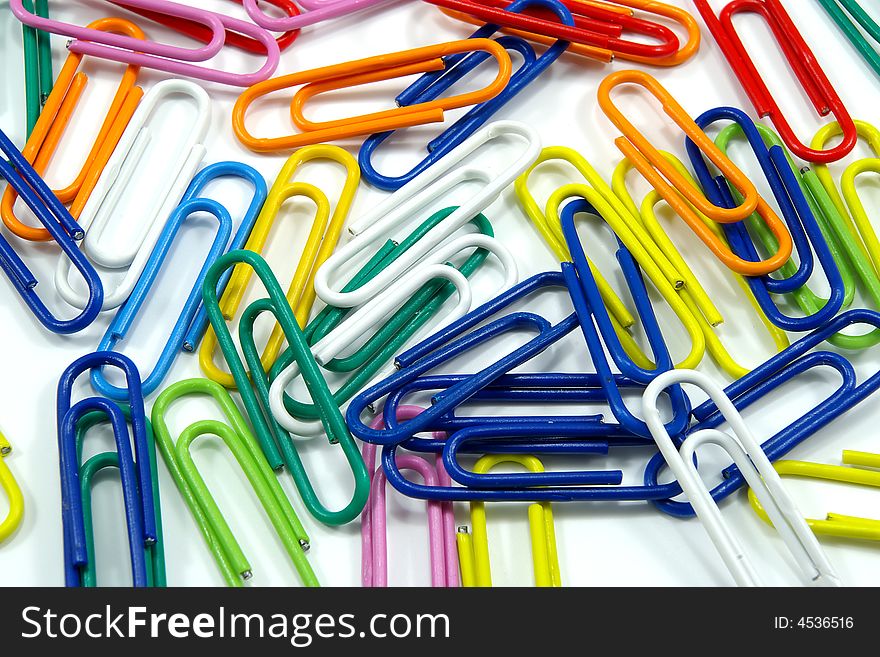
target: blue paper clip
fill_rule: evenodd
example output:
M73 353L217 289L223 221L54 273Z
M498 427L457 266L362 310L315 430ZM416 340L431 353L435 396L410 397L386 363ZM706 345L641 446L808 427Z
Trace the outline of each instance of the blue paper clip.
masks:
M180 203L199 198L207 198L202 194L208 185L219 178L229 177L242 179L253 186L253 195L236 232L226 252L243 249L256 222L268 194L268 188L265 178L255 169L247 164L231 161L225 161L212 164L202 169L192 180ZM198 311L190 326L183 343L183 350L190 352L194 352L204 336L209 324L208 314L200 303ZM218 284L218 296L222 297L233 271L228 269L220 278Z
M156 543L158 534L152 486L152 474L145 413L138 370L131 360L120 354L109 352L96 352L79 358L66 369L59 380L56 406L62 494L62 511L66 586L82 586L82 570L89 566L87 534L83 514L83 498L80 483L80 467L76 437L77 423L88 412L99 411L111 421L115 438L125 505L134 587L148 586L148 570L144 548ZM73 385L83 371L103 366L118 367L126 376L132 430L130 439L126 415L116 403L105 398L91 397L72 404Z
M395 191L423 172L461 143L539 76L567 50L569 42L557 40L539 57L530 44L519 37L503 36L495 40L501 45L522 55L523 62L511 78L504 90L493 98L475 106L427 145L428 155L408 172L397 176L385 176L376 171L372 163L372 158L377 148L396 131L391 131L370 135L362 145L358 155L358 161L363 177L369 184L386 191ZM483 52L474 52L443 57L444 69L424 74L394 99L398 106L405 107L435 99L488 58ZM540 7L551 11L563 24L573 26L574 22L571 12L557 0L515 0L504 10L518 13L529 7ZM499 29L499 25L487 24L476 31L468 38L489 38Z
M89 297L80 314L70 320L60 320L53 315L35 291L38 281L6 239L0 236L0 265L19 294L43 326L54 333L69 334L78 332L90 325L100 313L103 302L103 288L100 278L94 268L78 248L76 242L84 238L83 230L5 134L0 129L0 149L10 160L0 159L0 176L17 192L83 277L89 289Z
M741 110L730 107L721 107L707 111L695 120L697 124L703 130L716 121L729 120L739 125L758 160L791 234L799 259L798 270L789 277L778 279L767 276L745 278L764 314L777 326L788 331L804 332L813 330L823 325L842 309L846 293L842 277L814 214L791 167L787 154L781 146L773 145L768 148L753 121ZM828 301L819 312L807 317L793 317L783 314L773 301L769 294L784 294L799 289L807 283L814 269L813 249L827 277L831 291ZM719 207L733 208L738 206L731 188L722 176L713 177L701 152L694 142L687 138L686 146L692 165L708 198ZM740 257L756 262L760 262L760 257L743 221L730 224L721 224L735 253Z
M826 351L808 352L834 334L854 324L866 324L875 328L880 327L880 313L865 309L856 309L842 313L820 329L805 336L724 390L740 412L781 385L813 367L826 366L835 370L841 375L842 383L835 392L800 418L762 444L762 448L771 461L777 460L841 415L856 406L880 388L880 370L859 385L857 375L851 363L841 355ZM723 482L711 490L713 499L719 501L738 491L746 482L736 466L730 466L722 472ZM688 431L717 428L724 421L716 406L710 400L693 410L693 416L699 422ZM682 517L693 516L691 504L666 499L654 503L663 511L671 515ZM662 455L657 454L648 465L645 474L645 485L655 485L665 465Z
M202 286L209 268L226 250L232 231L232 220L227 210L215 200L198 198L182 202L168 219L137 283L128 299L118 310L98 346L98 351L113 352L119 342L123 340L135 321L167 257L175 239L186 221L204 212L218 220L218 228L210 249L189 294L151 373L144 378L141 387L143 396L149 395L161 385L171 368L177 355L182 349L202 300ZM94 368L91 373L92 386L101 394L116 401L125 400L129 391L109 383L100 368Z

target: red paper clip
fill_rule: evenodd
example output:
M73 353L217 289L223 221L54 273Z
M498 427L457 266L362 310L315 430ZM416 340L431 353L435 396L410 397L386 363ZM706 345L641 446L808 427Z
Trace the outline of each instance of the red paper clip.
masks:
M828 163L840 160L852 151L856 144L858 136L854 122L804 39L779 0L734 0L726 5L717 17L707 0L693 0L696 6L760 117L769 117L783 141L795 155L809 162ZM827 150L815 150L800 141L761 77L733 25L733 17L740 13L754 13L760 15L769 26L792 69L820 116L833 115L842 128L843 138L841 143Z

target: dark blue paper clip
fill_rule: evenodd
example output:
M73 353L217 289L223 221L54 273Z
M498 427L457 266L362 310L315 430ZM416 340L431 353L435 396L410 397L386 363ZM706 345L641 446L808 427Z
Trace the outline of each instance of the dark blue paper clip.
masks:
M538 77L565 52L570 43L558 39L539 57L528 42L518 37L503 36L495 40L501 45L522 55L523 62L511 78L504 90L493 98L475 106L427 145L428 155L408 172L398 176L385 176L376 171L371 160L376 149L396 131L391 131L370 135L362 145L358 155L358 161L363 177L369 184L386 191L397 190L423 172L465 140L507 103ZM444 57L444 69L424 74L398 96L394 100L398 106L405 107L435 99L484 61L489 55L475 52ZM557 0L516 0L504 10L518 13L529 7L540 7L551 11L563 24L573 26L574 20L570 11ZM489 38L499 29L499 25L487 24L476 31L468 38Z
M572 263L562 263L562 274L568 288L590 354L597 372L603 381L615 416L626 429L637 435L650 439L650 433L645 422L630 412L616 383L605 353L605 348L625 378L646 386L659 374L675 367L659 326L641 273L635 260L619 239L616 257L626 280L636 308L642 322L656 365L654 370L647 370L638 366L625 351L617 335L601 296L575 225L575 216L580 213L598 214L585 199L577 199L567 203L560 214L563 233L572 259ZM685 431L690 419L690 402L680 386L672 386L669 390L673 416L666 426L672 436Z
M846 293L840 272L814 214L791 167L785 152L781 146L773 145L768 148L753 121L741 110L730 107L721 107L707 111L695 120L703 130L716 121L729 120L739 125L758 160L790 232L799 257L799 265L796 272L789 277L778 279L770 276L746 277L746 281L765 315L781 329L798 332L811 331L823 325L842 309ZM781 312L769 295L790 293L804 286L812 274L814 267L813 250L826 275L831 291L829 299L820 311L807 317L791 317ZM707 197L719 207L733 208L738 206L730 186L722 175L714 178L698 146L688 138L686 146L692 165ZM756 262L761 260L754 243L749 235L744 222L736 222L731 224L721 224L733 250L739 257Z
M186 221L205 213L213 217L218 221L218 228L210 249L189 294L151 373L144 378L141 386L143 396L149 395L161 385L171 368L177 355L182 349L187 335L202 301L202 286L209 268L225 252L232 233L232 220L227 210L215 200L196 198L182 203L174 210L166 223L138 281L130 296L118 310L98 346L98 351L113 352L119 342L123 340L134 323L167 257L175 239ZM116 401L125 400L129 390L114 385L107 381L102 369L95 368L91 373L91 383L97 392Z
M243 179L253 185L253 195L236 232L226 252L243 249L257 220L268 194L268 187L264 177L255 169L247 164L231 161L224 161L207 166L194 177L180 203L199 198L205 198L203 192L209 184L219 178L230 177ZM199 305L197 314L192 322L183 342L183 350L190 352L195 351L202 339L209 325L208 315L203 306ZM220 278L218 284L218 296L222 297L224 291L232 274L232 270L227 270Z
M65 581L67 586L77 587L82 585L82 569L88 567L88 548L87 535L83 514L83 500L80 482L80 466L76 436L77 424L80 418L93 411L99 411L110 420L114 433L119 462L128 530L133 580L133 587L148 586L148 569L144 548L156 543L158 535L152 486L152 474L145 413L138 370L131 360L120 354L109 352L97 352L81 357L70 365L61 376L58 386L56 407L62 495L62 514L65 562ZM87 370L105 366L117 366L126 376L132 430L130 439L126 415L116 403L105 398L93 397L84 399L72 405L73 386L78 376Z
M859 324L880 327L880 313L865 309L856 309L842 313L820 329L807 335L726 388L725 391L740 412L786 382L814 367L824 366L831 367L841 375L842 383L836 391L797 420L762 444L762 448L771 461L777 460L844 413L856 406L880 388L880 370L859 385L855 370L851 363L841 355L826 351L808 352L831 336L849 326ZM732 465L722 471L723 481L711 491L714 499L720 501L737 491L747 483L738 469ZM689 431L719 427L724 421L713 402L706 402L692 411L697 423ZM671 515L682 517L693 516L691 504L666 499L654 503L663 511ZM645 474L645 485L655 485L666 463L661 454L657 454L648 465Z
M0 265L19 294L43 326L54 333L69 334L78 332L89 326L100 313L103 302L103 287L97 272L77 246L76 242L84 238L83 230L6 135L0 129L0 149L10 160L0 159L0 178L5 179L24 201L83 277L89 289L88 300L80 314L70 320L61 320L54 316L35 291L38 281L6 239L0 236Z

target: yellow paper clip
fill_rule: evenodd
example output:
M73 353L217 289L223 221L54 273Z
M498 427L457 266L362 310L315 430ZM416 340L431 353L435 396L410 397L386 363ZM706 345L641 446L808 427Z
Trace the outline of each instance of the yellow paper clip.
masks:
M0 543L2 543L14 533L22 521L24 512L24 499L20 488L4 459L12 452L12 446L1 432L0 434L0 487L5 491L9 504L9 510L7 516L0 524Z

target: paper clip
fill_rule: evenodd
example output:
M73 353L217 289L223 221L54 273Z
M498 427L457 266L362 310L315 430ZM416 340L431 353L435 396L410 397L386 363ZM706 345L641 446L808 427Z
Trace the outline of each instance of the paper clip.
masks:
M489 39L465 39L342 63L277 77L250 87L236 100L232 116L233 131L242 144L255 152L271 152L435 122L443 122L445 111L479 104L495 97L507 87L513 70L510 57L502 45ZM444 70L444 58L461 53L484 53L498 61L498 71L493 81L481 89L369 114L321 122L312 122L303 116L303 107L307 101L318 94L423 72ZM247 111L256 99L280 90L290 89L297 86L302 87L293 94L290 112L293 122L302 132L278 137L254 137L245 124Z
M376 446L365 442L362 451L364 462L372 473L370 499L361 516L362 574L362 586L367 587L388 587L386 512L386 479L381 464L376 468ZM436 587L458 587L459 583L455 520L452 503L429 501L427 506L431 567L431 586ZM452 485L438 456L434 466L423 458L413 455L400 456L398 461L400 468L420 474L427 485ZM401 406L397 411L399 418L413 417L425 409L417 406ZM378 427L383 425L384 419L380 414L373 422Z
M310 11L281 18L274 18L268 15L259 7L258 0L243 0L243 5L249 16L257 25L274 32L289 30L295 30L330 19L346 15L386 3L389 0L300 0L300 4Z
M767 217L768 226L781 244L775 256L759 263L746 261L735 254L707 228L695 211L719 223L731 223L745 219L756 210L761 198L753 184L715 145L678 103L655 78L641 71L620 71L605 78L600 85L598 95L601 109L624 135L616 139L615 143L622 153L718 258L734 271L743 275L754 276L768 274L780 268L791 257L792 247L791 237L778 217ZM611 93L616 87L624 84L635 84L641 86L662 103L664 110L742 196L743 200L740 206L734 209L718 207L674 168L665 158L635 127L612 102Z
M97 576L95 562L93 519L91 493L92 483L96 475L104 469L113 468L119 469L119 457L116 452L110 451L97 454L81 465L79 473L82 496L82 512L86 533L88 562L81 570L81 582L83 587L97 587ZM145 423L152 476L150 486L152 490L157 527L157 538L155 542L144 548L147 571L147 587L166 587L166 574L164 545L162 534L161 508L155 447L152 427L149 421L145 419ZM89 430L100 423L107 422L110 418L101 410L89 412L80 417L76 424L76 437L78 462L82 462L82 445ZM122 403L119 407L128 423L132 419L131 408Z
M290 305L270 268L258 253L240 249L221 256L210 269L203 285L203 299L208 316L244 403L262 449L271 467L277 471L283 465L289 469L305 506L314 517L325 524L342 525L356 518L365 506L369 495L369 476L358 449L347 428L341 414L313 357ZM290 436L284 433L272 417L268 404L269 383L265 374L261 374L261 364L253 336L254 323L263 312L270 312L282 329L283 336L294 351L310 393L321 410L321 417L328 441L340 446L351 469L355 485L350 502L342 509L335 511L328 510L318 498ZM246 308L239 323L239 336L245 362L240 357L219 305L217 283L223 272L240 263L252 267L268 293L268 298L256 301Z
M52 90L54 77L52 63L51 43L49 33L33 29L26 25L22 25L25 77L26 99L27 135L29 139L43 108ZM24 0L23 4L27 11L33 12L43 18L48 18L48 0Z
M697 471L694 459L697 448L708 444L721 448L733 459L772 519L775 527L797 563L805 582L812 586L841 586L834 570L767 457L732 402L715 382L704 374L691 370L678 370L660 375L646 388L643 398L643 413L658 447L722 559L739 586L761 586L761 580L734 533L724 521L716 502ZM707 394L731 427L731 433L713 429L703 429L689 433L679 449L663 425L657 404L658 396L667 386L688 383L699 387Z
M778 474L812 479L854 484L880 488L880 455L856 451L844 450L842 458L843 465L831 465L800 461L784 460L775 463L774 468ZM825 519L807 519L807 524L815 534L858 540L880 541L880 520L861 518L834 513L828 513ZM749 488L749 500L753 509L761 519L772 525L772 520L753 491Z
M12 453L12 446L2 433L0 433L0 487L4 491L8 501L8 511L5 518L0 523L0 544L7 540L17 529L20 525L24 516L25 504L23 494L12 472L4 460Z
M162 231L164 221L179 203L205 154L204 140L210 123L210 96L195 83L182 80L166 80L156 84L144 97L106 166L80 216L80 224L86 232L82 250L95 264L108 269L128 268L126 274L113 290L104 296L103 311L119 307L131 294ZM157 184L144 207L141 222L133 221L130 216L125 219L132 227L133 237L122 247L102 239L112 221L119 221L118 202L130 189L132 178L143 158L156 129L149 121L162 101L172 95L181 95L195 100L197 117L192 127L183 137L179 154L168 159L164 181ZM82 309L85 300L71 285L68 279L69 265L61 262L55 272L55 285L63 299L72 306Z
M524 61L513 74L504 90L495 97L476 106L427 144L428 155L407 172L396 176L387 176L379 173L371 163L376 149L395 133L387 132L370 135L360 148L358 159L364 179L377 188L389 191L398 189L438 161L486 122L493 115L537 78L566 51L568 42L556 41L539 57L527 42L517 37L507 36L496 40L506 48L519 53ZM485 53L475 52L444 57L444 70L424 74L394 99L400 107L433 100L467 75L485 60ZM569 25L572 21L570 12L557 0L515 0L505 11L518 12L532 6L547 8ZM470 39L491 37L497 30L497 25L490 24L482 27L471 35Z
M880 313L865 309L854 309L843 312L821 328L799 339L790 346L727 387L725 393L740 412L760 400L772 391L813 368L826 367L835 371L842 381L836 390L801 417L765 441L761 447L771 462L780 459L795 447L824 427L871 396L880 386L880 372L876 372L860 383L853 365L841 355L827 351L809 352L833 335L850 326L863 324L873 328L880 328ZM713 499L720 501L737 491L746 483L742 474L734 464L722 470L722 482L711 490ZM711 400L693 409L692 414L697 423L690 430L716 429L725 419ZM653 502L660 510L673 516L688 517L694 513L690 504L666 499ZM663 458L659 455L649 462L644 478L646 485L656 485L664 464Z
M132 12L149 19L159 24L207 44L213 40L214 32L212 28L200 22L174 16L169 14L131 6L124 0L108 0L114 4L121 6ZM261 55L266 53L266 49L262 42L227 27L225 31L225 45L239 49L252 54ZM265 0L266 3L279 9L288 16L292 17L300 15L300 9L290 0ZM279 50L283 51L290 47L299 35L299 29L287 29L276 38ZM243 0L234 0L237 4L242 5Z
M272 187L244 246L239 248L258 253L263 251L273 225L284 203L291 198L302 197L315 203L316 211L307 242L287 292L288 303L301 326L306 324L315 300L314 281L315 273L329 257L336 245L357 190L360 177L356 161L347 151L332 145L315 145L298 150L288 158ZM297 169L305 163L326 160L338 163L345 169L346 180L331 216L329 200L323 192L311 184L296 182L292 180ZM220 297L220 311L227 321L231 321L240 306L253 275L253 269L244 265L223 273L220 281L228 281ZM216 364L214 358L218 340L213 329L208 328L199 351L199 361L202 372L209 378L229 388L235 388L237 384L234 377ZM281 326L276 323L261 356L262 370L268 372L277 359L284 342Z
M159 537L153 490L149 483L153 477L150 458L150 448L139 375L136 366L125 356L115 353L96 352L79 358L66 369L58 383L57 404L57 425L61 472L66 586L83 586L83 570L90 567L86 526L83 510L79 455L76 437L77 423L91 411L99 411L111 421L115 438L126 511L134 587L148 586L149 580L145 549L154 545ZM93 367L114 366L122 371L126 378L131 421L130 433L125 414L116 403L105 398L91 397L72 404L72 388L79 375Z
M272 470L265 459L243 416L226 390L218 383L205 379L189 379L172 384L158 396L152 411L152 418L160 451L174 481L192 515L228 586L240 587L253 576L253 570L196 467L190 453L191 443L202 436L218 436L231 451L251 484L260 503L270 520L305 586L319 586L318 581L306 557L310 545L308 536ZM196 422L184 429L177 440L173 438L166 417L169 408L175 401L196 396L210 396L225 416L225 422L207 420Z
M820 327L843 308L846 295L843 279L811 205L802 189L798 171L788 154L774 134L760 131L752 120L741 110L730 107L720 107L703 113L695 122L704 130L715 121L731 120L753 151L783 215L798 254L798 265L790 261L779 270L784 278L774 278L768 275L747 279L753 294L765 315L777 326L788 331L808 331ZM814 251L831 289L830 298L806 317L797 318L783 313L770 296L771 292L776 294L795 293L805 287L814 270ZM688 140L686 147L697 176L709 199L718 205L737 207L736 193L722 177L713 176L697 146ZM750 261L760 261L760 256L744 224L728 224L723 227L734 252ZM762 223L766 238L762 240L772 253L778 243L773 235L767 235L775 213L762 197L755 215L751 217L751 225ZM725 154L731 133L716 142Z
M151 372L142 379L142 394L147 397L161 385L171 368L178 353L183 350L184 342L201 303L202 284L209 268L226 249L232 232L232 220L227 210L217 202L207 199L195 199L183 202L168 219L137 283L128 299L120 306L99 343L98 351L115 352L119 342L123 341L137 318L181 229L188 220L207 214L218 222L218 227L210 248L166 342ZM128 391L110 383L100 369L93 369L91 375L92 386L101 394L115 400L125 399Z
M165 0L125 0L119 4L135 11L144 9L204 25L213 37L201 47L192 49L136 39L129 36L109 33L87 27L83 27L41 17L25 9L22 0L10 0L10 9L21 22L34 28L74 39L67 46L71 52L105 59L232 86L246 87L269 78L275 71L280 60L280 50L275 38L265 30L249 22L191 6ZM266 54L266 61L258 71L245 74L199 66L189 62L205 62L220 52L226 41L227 30L252 38L263 46L259 54Z
M122 77L103 124L76 178L67 187L53 191L62 203L71 204L71 215L77 219L143 95L142 89L136 85L138 67L129 66ZM41 114L28 138L22 154L41 176L45 173L89 80L88 76L77 71L83 59L82 55L70 54L56 79L54 88L45 103ZM52 238L46 230L25 225L15 216L14 207L17 195L12 188L6 188L0 206L3 222L10 231L21 238L34 241L46 241ZM134 24L121 19L105 18L89 24L91 29L127 34L138 39L145 39L144 33Z
M571 43L567 51L608 64L615 59L662 67L677 66L691 58L698 50L701 39L699 25L692 15L678 7L653 0L622 0L613 4L596 2L586 3L575 0L559 0L575 16L575 24L591 25L585 12L605 9L616 17L610 19L610 23L598 26L605 31L612 31L619 36L622 32L622 27L613 25L619 16L624 21L642 21L635 26L646 25L646 29L666 35L666 28L635 17L633 9L643 10L663 17L679 24L688 33L685 45L679 45L678 37L674 35L677 50L667 56L642 55L579 43ZM529 30L502 26L500 31L546 45L551 45L557 38ZM471 24L481 24L485 21L469 13L440 6L441 11L449 16ZM489 12L489 7L502 8L507 0L480 0L481 12ZM671 41L667 34L664 38L665 43ZM558 26L555 22L549 25Z
M361 217L348 228L353 238L330 257L315 275L315 288L319 297L329 305L348 308L359 306L371 300L429 256L436 262L438 252L455 253L462 249L461 243L492 249L493 242L467 235L449 242L444 241L462 226L484 211L536 158L540 150L540 138L530 126L512 121L496 121L484 126L434 165ZM402 222L410 220L430 201L466 182L480 183L482 187L391 264L355 290L343 291L334 287L342 269L366 251L385 242ZM485 165L479 167L465 162L473 152L488 143L507 136L518 137L526 142L523 152L498 171Z
M89 326L100 313L104 295L100 278L95 270L74 242L83 238L82 229L5 134L0 130L0 150L8 159L0 157L0 178L5 179L10 187L16 190L56 242L87 284L89 291L80 313L72 319L64 320L56 318L35 291L38 281L6 239L0 236L0 266L7 275L13 286L41 324L53 333L66 334L75 333Z
M485 503L477 501L470 503L470 512L473 534L469 534L466 526L458 527L457 542L462 575L462 586L467 587L492 587ZM540 587L562 587L551 504L547 502L530 504L528 512L535 586ZM533 472L543 472L543 464L534 456L508 455L487 455L478 460L473 469L477 472L485 472L498 465L505 463L519 464Z
M516 282L516 266L512 255L494 238L491 223L479 214L473 221L479 231L472 240L456 243L459 252L473 246L479 246L457 269L457 273L450 272L448 263L457 253L450 250L413 270L383 293L382 300L368 304L357 310L327 306L303 331L320 366L334 372L353 372L352 376L332 394L340 409L354 395L373 380L389 375L394 369L387 364L436 314L453 293L464 292L457 306L444 315L442 322L449 322L468 310L471 298L470 285L461 283L477 272L491 252L496 255L505 274L504 289ZM299 436L319 435L323 430L316 406L296 400L285 391L300 374L292 352L287 351L278 359L270 372L270 405L277 423ZM457 209L453 207L437 212L399 244L387 242L353 279L345 289L354 289L393 262L415 244L429 230ZM374 325L386 317L391 317L355 351L342 356L341 350L350 351L352 339L361 340Z
M705 339L707 351L718 366L734 380L748 373L749 369L739 364L730 353L715 329L725 321L717 307L694 274L660 223L654 207L664 200L656 190L651 190L643 200L639 209L626 186L626 175L632 168L631 161L623 159L616 168L612 180L612 188L615 194L629 210L632 215L639 218L645 229L684 281L684 285L677 290L683 301L699 324ZM790 345L786 334L767 319L754 297L745 278L727 269L766 329L778 352ZM692 184L697 184L680 160L670 153L661 153L678 172ZM721 242L727 242L724 233L719 225L694 210L697 215Z
M877 50L877 44L880 40L880 26L856 0L819 0L819 3L839 28L876 74L880 75L880 54ZM866 39L865 34L873 39L874 45Z
M779 0L731 0L717 16L707 0L694 0L694 3L760 118L769 117L783 141L796 156L809 162L829 163L841 159L854 149L857 137L854 124L844 104L834 89L807 43ZM844 139L839 145L827 150L815 150L800 141L761 77L733 24L733 17L740 13L757 13L771 30L785 57L820 116L832 115L843 127Z

